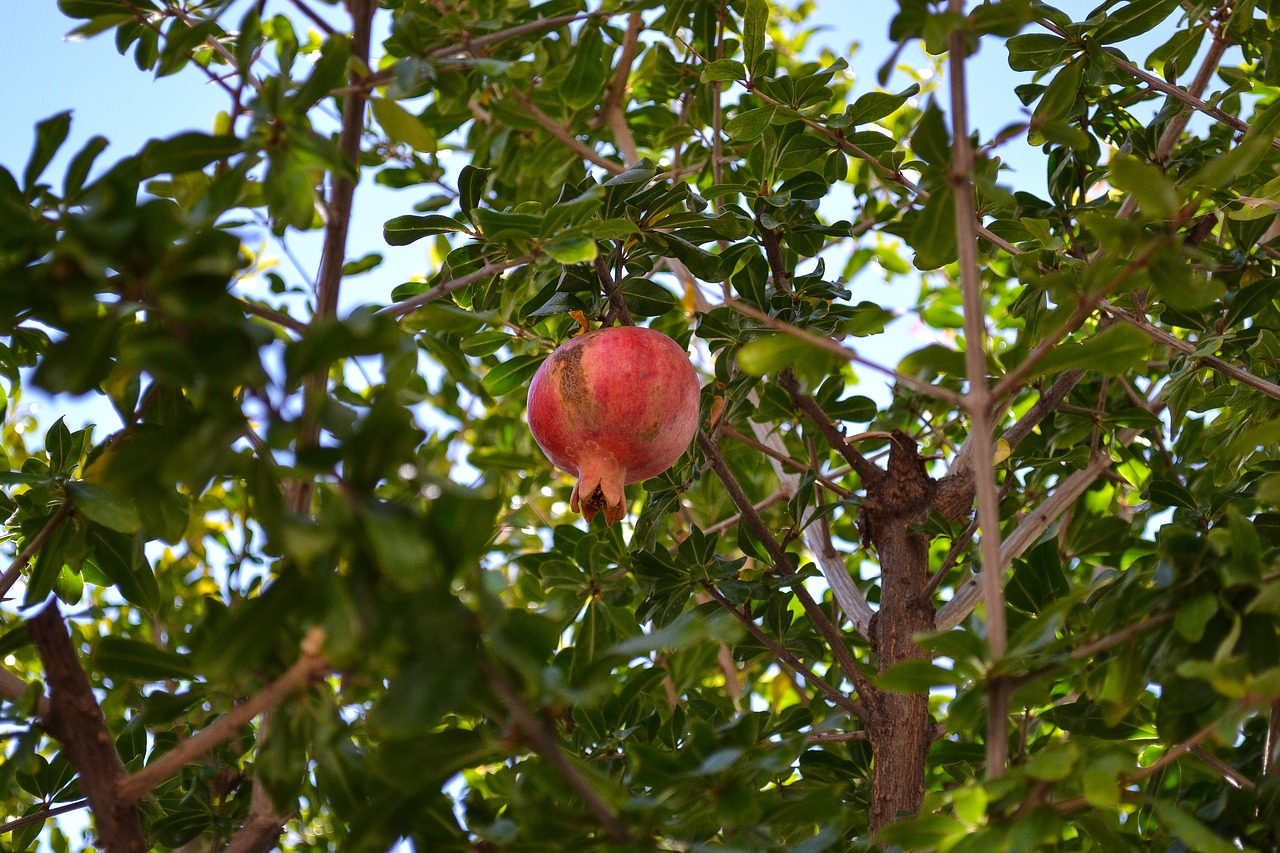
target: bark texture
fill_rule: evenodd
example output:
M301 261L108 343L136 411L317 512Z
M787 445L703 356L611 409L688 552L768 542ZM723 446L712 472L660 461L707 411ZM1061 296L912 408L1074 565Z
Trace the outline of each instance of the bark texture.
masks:
M121 797L119 792L128 774L119 756L88 678L80 664L65 623L55 601L28 622L28 629L43 661L49 693L47 711L41 717L41 723L47 732L61 743L67 759L78 773L80 785L93 813L99 847L107 853L143 853L148 847L137 812L132 802Z
M914 528L926 519L938 493L937 485L928 475L912 438L897 430L893 434L887 476L869 484L861 516L863 534L877 550L882 570L881 606L873 625L873 641L880 673L908 660L927 660L929 656L914 643L913 635L934 631L934 610L925 592L928 576L928 538ZM925 759L932 738L927 695L877 691L874 704L877 711L865 721L874 757L873 795L870 825L874 832L900 815L918 812L925 792Z

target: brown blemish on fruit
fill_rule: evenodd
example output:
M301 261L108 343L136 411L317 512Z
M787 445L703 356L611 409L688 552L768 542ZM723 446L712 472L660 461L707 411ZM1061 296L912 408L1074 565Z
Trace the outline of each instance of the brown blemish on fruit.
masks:
M577 407L590 400L585 372L581 362L584 354L582 345L566 349L557 355L554 367L562 401Z
M657 438L661 432L661 425L659 421L655 421L643 428L636 431L636 436L640 441L648 443Z

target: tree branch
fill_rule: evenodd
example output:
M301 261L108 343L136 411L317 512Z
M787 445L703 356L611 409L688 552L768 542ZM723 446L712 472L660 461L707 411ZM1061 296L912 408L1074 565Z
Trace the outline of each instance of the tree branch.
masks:
M863 703L856 699L845 695L815 673L781 643L769 636L749 615L736 607L708 581L703 581L702 584L707 593L726 610L732 614L755 639L767 648L776 660L790 668L833 704L860 720L864 719L867 711Z
M866 485L881 482L886 476L884 471L876 466L845 441L845 436L814 399L802 391L793 373L789 368L780 372L777 377L777 382L791 397L794 402L816 426L832 449L845 459Z
M330 664L321 651L324 638L321 629L314 629L303 642L300 656L286 672L254 695L190 738L180 742L175 747L123 781L118 788L118 795L127 802L135 802L186 766L195 762L214 747L233 736L255 717L273 709L290 693L326 673Z
M243 310L248 314L261 318L296 333L301 334L307 329L307 324L304 322L284 313L244 298L237 297Z
M1120 308L1107 304L1102 304L1100 310L1143 331L1157 343L1168 346L1181 353L1195 358L1206 367L1223 374L1274 399L1280 400L1280 386L1256 376L1215 356L1196 356L1197 348L1195 344L1183 340L1152 324L1144 318L1138 317Z
M24 697L31 686L28 682L7 670L0 669L0 696L15 704Z
M729 427L725 426L719 431L725 436L731 438L764 454L786 466L802 473L812 473L817 481L830 491L843 499L855 498L855 493L839 485L812 467L774 449L763 443L741 434Z
M316 288L316 311L312 322L336 316L356 181L339 170L331 170L330 196L325 207L327 216ZM356 84L368 72L372 23L378 0L348 0L352 21L350 85L344 95L338 146L343 161L358 175L360 164L360 144L364 126L364 115L368 92ZM317 411L327 392L328 369L321 369L308 376L304 382L303 412L296 447L300 449L315 446L319 442L320 428ZM291 510L304 515L309 511L314 485L309 481L299 483L291 498Z
M31 560L61 523L69 517L72 511L72 503L67 499L30 541L26 543L10 565L0 577L0 601L7 594Z
M1067 477L1049 497L1028 516L1021 521L1016 529L1001 544L1000 553L994 568L984 566L983 571L994 570L997 577L1002 577L1004 569L1034 543L1044 531L1084 493L1111 464L1110 456L1103 451L1094 456L1088 467ZM980 578L974 577L955 590L954 596L938 612L936 622L937 631L949 630L960 624L972 610L981 596Z
M376 315L389 315L398 319L427 304L440 297L518 266L531 262L537 256L531 253L515 259L499 263L486 263L481 269L437 285L429 290L375 311Z
M805 543L816 560L832 591L833 597L845 615L849 618L857 632L865 639L870 639L870 625L875 613L853 581L842 557L834 547L824 528L809 523L816 510L815 506L807 506L803 512L800 521ZM762 445L774 450L769 459L782 488L789 497L795 494L799 486L799 475L783 470L780 461L773 456L785 456L786 449L777 433L761 423L751 422L751 427ZM754 389L748 398L759 404Z
M7 833L25 826L37 823L42 823L51 817L85 808L90 804L87 799L82 799L59 806L44 808L30 815L26 815L4 823L0 825L0 835Z
M619 320L623 325L634 326L634 320L626 304L625 297L619 289L616 282L602 256L597 252L594 262L594 268L601 282L610 306L606 316L606 323L614 319Z
M617 844L629 844L632 839L626 826L567 757L553 734L542 720L538 719L501 672L486 660L481 659L478 665L488 678L491 686L499 699L512 715L517 728L522 732L532 748L548 762L580 797Z
M636 144L625 115L624 107L629 75L640 44L639 36L645 26L641 12L631 12L618 61L602 107L602 113L613 134L615 147L622 156L628 166L637 163L640 158Z
M993 394L987 378L985 312L978 265L976 227L979 221L974 193L974 155L969 134L965 63L967 32L956 26L948 36L948 66L953 145L949 179L953 192L966 347L965 352L968 386L965 405L970 421L970 433L975 457L973 474L978 506L977 518L983 564L979 579L985 606L986 638L992 659L1002 658L1007 646L1007 630L1000 556L1000 515L993 459L991 401ZM1007 720L1009 695L1008 684L997 677L989 686L985 773L989 780L1004 774L1008 760ZM949 11L953 16L965 16L965 0L950 0Z
M62 744L64 754L78 773L81 787L93 813L99 842L106 853L144 853L149 847L133 802L120 797L118 790L127 774L87 676L80 664L66 625L55 599L26 624L44 664L46 682L49 688L48 711L40 718L44 728Z
M940 386L935 386L866 359L831 338L813 333L781 320L748 304L732 298L723 298L723 305L847 361L862 365L892 378L898 383L917 392L957 407L962 405L963 397Z
M534 119L544 130L581 158L590 162L613 175L620 174L626 170L625 166L608 159L580 141L564 127L543 112L538 108L529 95L517 89L512 89L510 94Z
M726 464L713 441L700 431L697 437L698 445L706 457L710 466L722 483L731 500L742 514L742 520L769 554L776 574L787 578L795 574L784 548L766 525ZM829 645L836 660L861 695L870 695L871 688L845 644L839 629L819 607L802 583L798 581L791 585L791 589L814 625Z

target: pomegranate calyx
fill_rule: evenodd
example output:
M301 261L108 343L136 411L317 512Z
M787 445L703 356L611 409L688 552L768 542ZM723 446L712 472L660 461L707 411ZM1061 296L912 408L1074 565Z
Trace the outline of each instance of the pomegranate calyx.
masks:
M589 524L596 514L603 511L607 526L625 517L624 492L625 472L612 454L601 450L592 442L584 449L579 461L579 478L571 495L570 506L573 511L582 513Z

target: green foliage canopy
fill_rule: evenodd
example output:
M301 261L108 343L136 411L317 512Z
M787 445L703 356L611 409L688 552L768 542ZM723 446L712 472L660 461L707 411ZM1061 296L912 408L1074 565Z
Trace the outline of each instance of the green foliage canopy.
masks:
M585 3L574 0L352 0L346 4L59 0L80 35L109 38L145 72L208 77L229 99L209 131L162 138L107 166L96 136L50 177L72 116L43 120L28 163L0 169L0 333L8 600L0 614L0 711L8 728L0 784L9 849L30 850L51 815L88 805L101 849L268 850L580 850L1269 850L1280 846L1280 274L1280 55L1280 4L1110 0L1080 18L1031 0L943 4L901 0L888 37L922 46L938 70L897 91L852 74L844 60L809 45L808 12L759 0ZM628 315L687 346L703 377L703 432L671 471L630 490L627 521L589 527L566 511L570 482L541 456L522 421L525 386L542 359L581 325ZM965 62L978 48L1005 51L1027 114L994 133L969 130ZM120 422L106 429L34 423L21 406L32 388L109 404ZM875 275L912 296L910 315L937 339L892 365L877 359L899 307L863 295ZM404 200L376 252L348 244L357 184L373 182ZM324 234L314 281L279 271L249 245L252 232ZM385 254L426 246L423 275L370 297ZM1044 154L1044 197L1012 181L1001 152L1025 142ZM855 387L880 373L893 377L891 396ZM1132 58L1130 40L1156 33L1156 48Z

